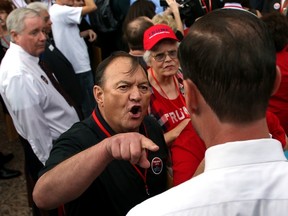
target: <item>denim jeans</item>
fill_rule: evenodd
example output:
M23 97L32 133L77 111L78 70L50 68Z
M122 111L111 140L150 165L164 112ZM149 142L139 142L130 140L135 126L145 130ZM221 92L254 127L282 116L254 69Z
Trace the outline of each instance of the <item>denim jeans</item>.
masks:
M94 84L92 71L87 71L87 72L76 74L78 79L80 83L81 90L83 94L83 99L81 105L81 107L84 118L86 118L90 116L92 112L96 105L96 104L93 93L93 88Z

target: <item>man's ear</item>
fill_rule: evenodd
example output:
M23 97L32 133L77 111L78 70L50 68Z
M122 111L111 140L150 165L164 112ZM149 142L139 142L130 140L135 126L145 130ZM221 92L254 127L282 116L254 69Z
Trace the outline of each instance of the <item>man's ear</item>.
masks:
M280 69L277 65L276 67L276 75L274 83L273 92L272 90L272 95L273 95L278 91L281 81L281 75L282 77Z
M10 36L13 42L15 42L17 45L18 37L18 33L16 33L16 32L12 30L10 33Z
M98 107L103 107L104 105L104 94L103 90L100 86L96 85L93 87L93 91L94 97L98 105Z
M190 114L196 113L198 109L199 102L198 100L198 96L197 94L199 93L198 89L194 83L189 79L187 79L183 81L185 94L186 105L188 110Z

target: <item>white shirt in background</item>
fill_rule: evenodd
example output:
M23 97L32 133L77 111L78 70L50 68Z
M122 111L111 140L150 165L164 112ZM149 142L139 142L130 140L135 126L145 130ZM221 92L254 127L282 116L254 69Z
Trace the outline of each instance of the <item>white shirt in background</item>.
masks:
M68 104L64 98L54 87L44 72L38 64L40 58L29 55L22 47L11 42L10 47L7 51L1 63L0 72L0 93L11 116L15 127L18 133L29 142L34 152L41 162L44 164L48 158L52 147L52 141L57 139L60 135L71 127L75 123L80 121L74 108Z

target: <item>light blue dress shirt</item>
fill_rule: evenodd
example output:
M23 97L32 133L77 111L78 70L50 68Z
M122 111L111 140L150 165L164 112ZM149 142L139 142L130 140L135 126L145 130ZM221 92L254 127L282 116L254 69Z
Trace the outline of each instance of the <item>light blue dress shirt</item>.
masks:
M160 0L150 0L155 4L156 8L155 10L156 14L161 13L165 10L162 8L164 7L160 6ZM130 5L134 3L136 0L130 0Z

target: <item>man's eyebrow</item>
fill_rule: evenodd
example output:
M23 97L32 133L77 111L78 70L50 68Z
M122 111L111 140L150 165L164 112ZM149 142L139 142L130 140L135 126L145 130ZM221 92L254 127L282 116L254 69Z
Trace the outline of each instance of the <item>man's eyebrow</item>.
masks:
M131 82L125 80L121 80L117 82L116 81L116 85L121 84L130 84Z
M147 80L144 81L139 83L140 85L143 84L149 84L149 81Z
M31 29L32 30L28 32L31 34L42 31L43 28L42 27L39 27Z

